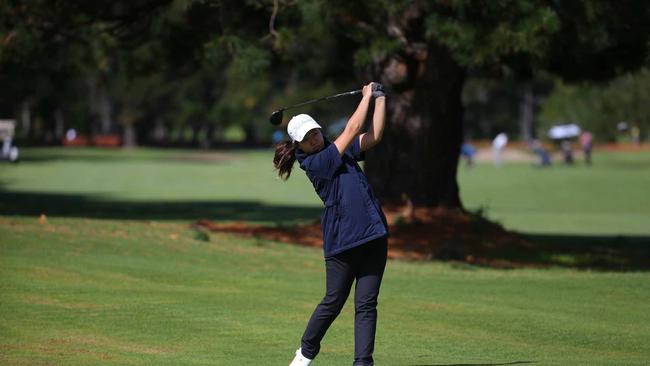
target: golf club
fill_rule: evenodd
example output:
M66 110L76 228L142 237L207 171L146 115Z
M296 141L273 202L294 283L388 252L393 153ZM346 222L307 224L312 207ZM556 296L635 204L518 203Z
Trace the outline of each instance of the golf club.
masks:
M282 123L283 117L283 111L299 107L305 105L335 98L343 96L360 94L363 90L355 90L328 96L319 98L311 100L297 104L287 107L281 108L273 112L270 117L269 120L272 125L278 125ZM373 91L383 91L383 86L378 83L373 83Z

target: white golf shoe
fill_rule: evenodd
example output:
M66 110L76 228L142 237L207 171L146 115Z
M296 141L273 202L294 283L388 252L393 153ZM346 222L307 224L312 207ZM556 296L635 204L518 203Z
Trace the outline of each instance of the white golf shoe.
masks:
M307 358L303 356L301 352L301 348L300 348L296 351L295 356L294 360L288 365L291 366L309 366L312 360Z

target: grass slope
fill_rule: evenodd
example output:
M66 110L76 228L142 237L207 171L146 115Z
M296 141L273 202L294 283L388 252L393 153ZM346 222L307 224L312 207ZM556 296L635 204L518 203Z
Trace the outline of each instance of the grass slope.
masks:
M324 278L321 250L222 235L199 235L187 225L196 219L233 220L270 224L311 221L319 216L321 205L300 170L286 183L274 180L269 151L199 154L180 151L136 150L127 152L95 149L24 149L20 165L0 164L0 365L284 365L292 356L310 313L323 294ZM441 263L389 262L382 291L376 354L377 365L523 364L550 365L643 365L650 359L650 274L646 272L604 272L554 268L502 270ZM594 167L534 169L526 165L507 165L499 170L485 164L459 174L462 196L468 208L486 207L489 217L501 220L509 228L538 232L546 241L571 240L571 234L586 245L614 234L647 238L649 153L637 154L597 154ZM353 309L349 303L326 337L317 365L349 365L352 355ZM37 217L44 211L49 223L40 224Z
M320 250L214 234L206 242L185 225L174 223L56 218L40 225L35 218L5 218L0 218L0 365L280 365L287 364L313 308L322 295L324 276ZM377 365L511 364L517 362L541 365L642 365L650 358L650 315L646 307L650 299L650 275L646 273L604 273L558 269L536 270L498 270L433 263L389 262L382 291L376 354ZM327 335L317 362L320 366L349 364L353 350L353 309L350 301Z

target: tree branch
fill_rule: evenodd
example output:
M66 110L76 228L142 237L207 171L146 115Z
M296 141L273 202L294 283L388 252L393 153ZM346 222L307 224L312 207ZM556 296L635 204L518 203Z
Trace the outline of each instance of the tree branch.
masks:
M278 12L279 4L279 0L274 0L273 6L273 10L269 21L269 34L270 32L272 38L277 38L277 32L274 27L275 18L276 18Z

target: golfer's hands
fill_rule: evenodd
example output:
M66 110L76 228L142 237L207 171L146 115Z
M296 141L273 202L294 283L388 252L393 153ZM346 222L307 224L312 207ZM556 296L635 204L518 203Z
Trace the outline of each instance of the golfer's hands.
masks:
M378 98L385 97L385 93L384 90L383 85L379 83L373 82L372 85L372 96L376 98Z
M363 85L362 94L363 98L368 99L372 96L373 90L372 85L373 83L371 82L364 86Z

